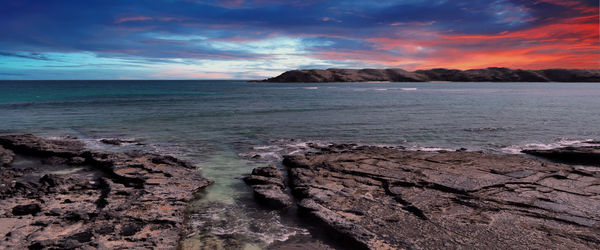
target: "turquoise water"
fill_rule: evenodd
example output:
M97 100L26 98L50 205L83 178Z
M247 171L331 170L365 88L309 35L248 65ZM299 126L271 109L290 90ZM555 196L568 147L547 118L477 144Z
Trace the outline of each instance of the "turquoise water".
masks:
M204 174L217 182L193 204L192 216L197 233L189 236L191 244L201 244L208 239L220 242L224 247L261 248L276 240L282 240L291 235L308 235L307 231L287 216L263 210L253 204L250 192L237 177L250 172L253 167L279 162L282 154L302 152L308 142L328 143L333 142L404 146L410 149L432 150L465 148L490 152L516 153L523 148L544 148L583 143L587 140L600 138L600 84L596 83L329 83L325 84L291 83L249 83L241 81L0 81L0 134L31 133L44 136L76 136L85 140L89 146L113 150L126 150L138 147L176 155L194 162ZM132 138L144 142L146 146L126 145L120 148L99 144L98 138ZM251 157L256 155L262 156L257 160Z

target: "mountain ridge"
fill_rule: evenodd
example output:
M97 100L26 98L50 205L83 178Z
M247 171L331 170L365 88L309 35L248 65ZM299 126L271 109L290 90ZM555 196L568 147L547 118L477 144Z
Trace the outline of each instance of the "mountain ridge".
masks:
M490 67L483 69L475 69L465 70L438 68L426 70L407 71L399 68L375 69L370 68L360 69L342 69L338 68L320 69L293 70L287 71L278 76L262 80L256 82L356 82L379 81L402 82L420 82L439 81L462 82L600 82L600 69L554 69L532 70L514 69L499 67Z

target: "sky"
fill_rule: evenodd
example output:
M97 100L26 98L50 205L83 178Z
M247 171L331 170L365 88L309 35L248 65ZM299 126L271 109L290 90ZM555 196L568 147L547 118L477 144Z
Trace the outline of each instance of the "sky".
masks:
M402 68L408 70L439 68L469 69L473 68L502 67L529 69L562 68L600 68L599 0L350 0L332 1L310 0L88 0L40 0L2 0L0 7L0 79L258 79L275 76L290 69L363 68Z

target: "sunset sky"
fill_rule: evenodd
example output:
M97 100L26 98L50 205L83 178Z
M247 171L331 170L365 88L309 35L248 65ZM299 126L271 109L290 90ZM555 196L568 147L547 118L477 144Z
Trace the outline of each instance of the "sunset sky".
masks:
M599 0L424 0L367 1L351 0L340 1L298 0L184 0L122 1L112 0L90 1L52 1L4 0L0 6L0 79L252 79L274 76L289 69L326 68L402 68L407 70L426 69L439 67L465 69L495 66L528 69L557 68L600 68Z

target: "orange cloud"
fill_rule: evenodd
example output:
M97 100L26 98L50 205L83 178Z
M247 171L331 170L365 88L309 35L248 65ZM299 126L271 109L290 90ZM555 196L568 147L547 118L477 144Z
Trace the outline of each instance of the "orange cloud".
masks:
M407 69L419 69L440 67L464 69L498 66L528 69L559 68L600 68L600 33L599 16L596 14L566 19L561 22L543 25L524 30L485 35L449 34L431 34L420 39L396 39L383 37L371 38L366 40L375 44L376 51L361 50L338 52L324 52L317 55L318 58L334 60L350 60L361 61L388 67L403 67ZM565 1L561 4L570 4Z

